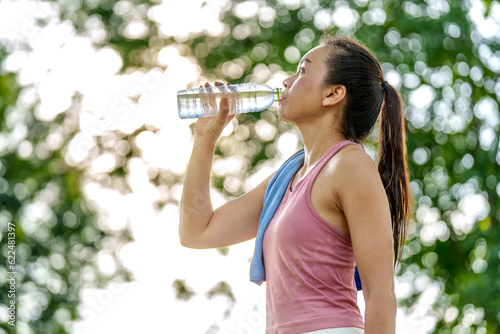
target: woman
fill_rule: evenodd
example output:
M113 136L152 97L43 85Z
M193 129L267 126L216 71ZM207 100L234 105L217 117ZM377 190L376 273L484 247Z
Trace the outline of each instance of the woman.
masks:
M394 333L397 304L394 292L394 264L399 259L405 240L410 211L410 196L407 171L403 109L399 93L384 80L381 66L370 51L356 42L344 37L329 37L319 46L308 52L300 61L297 73L285 80L278 117L297 126L304 141L304 162L290 182L288 188L264 234L263 253L267 282L267 333ZM223 247L256 237L265 192L272 175L251 191L213 211L210 199L209 180L215 142L232 116L228 116L230 103L223 98L217 117L198 120L195 127L195 139L192 156L188 167L182 200L180 234L181 243L186 247L199 248ZM373 129L380 112L378 168L360 146ZM364 324L356 303L356 289L352 275L356 264L361 278L366 306Z

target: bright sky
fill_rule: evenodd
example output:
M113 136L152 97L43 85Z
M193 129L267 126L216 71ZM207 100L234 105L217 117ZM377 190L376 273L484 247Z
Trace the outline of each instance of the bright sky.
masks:
M49 121L69 107L72 95L77 91L83 95L82 112L79 116L81 131L70 144L66 159L70 164L79 165L94 147L93 135L106 135L115 151L98 156L87 168L90 175L98 175L111 170L127 150L127 143L117 141L109 131L114 130L131 133L144 124L153 124L160 129L157 133L146 131L137 136L136 144L142 151L142 157L133 159L128 164L128 182L134 192L123 196L113 189L107 189L90 180L85 185L83 191L96 205L100 213L100 223L115 231L129 227L135 240L120 251L120 257L133 274L136 281L129 283L112 283L105 290L87 289L83 291L80 312L83 318L74 328L74 333L195 333L206 334L263 333L265 328L265 285L259 287L248 281L249 261L253 252L253 241L231 247L228 255L223 257L215 250L192 250L181 247L178 238L178 206L170 204L157 214L152 204L162 195L180 200L182 184L160 191L149 182L148 173L161 168L180 175L184 172L191 152L192 142L189 125L192 121L178 119L175 92L193 83L202 81L200 68L191 60L181 56L177 46L166 46L158 55L158 65L168 65L167 69L138 70L126 75L116 74L123 62L117 52L110 48L96 50L91 43L91 38L100 39L105 33L99 24L92 25L92 37L77 37L71 25L56 18L57 10L46 3L23 0L17 1L5 0L0 3L0 40L6 40L15 50L3 65L6 70L18 73L19 82L37 95L41 99L35 115L40 119ZM161 2L149 12L164 35L175 35L181 40L190 33L204 31L217 36L225 29L218 19L218 12L229 3L224 0L215 0L202 7L203 0ZM425 294L412 314L408 316L399 309L397 320L398 333L425 333L434 327L433 319L425 316L426 307L441 292L438 284L430 284L424 275L411 273L398 280L396 289L399 297L410 292L409 281L417 280ZM247 179L246 188L252 188L279 166L282 161L296 150L299 138L289 131L278 138L279 155ZM462 203L463 210L468 213L454 219L461 229L467 230L474 219L483 215L485 211L480 209L484 197L472 195L471 199ZM332 23L350 28L358 18L345 6L334 11L318 13L318 25ZM444 233L431 209L422 208L420 214L426 225L429 242L438 238ZM223 296L208 300L206 292L221 280L229 282L236 300L234 307ZM187 303L175 299L172 283L175 279L183 279L197 294ZM413 93L418 107L426 107L433 98L433 88L423 85ZM98 255L99 266L104 273L113 274L116 267L106 248ZM127 36L139 38L144 34L144 23L134 20L126 29ZM254 2L249 2L243 7L236 7L235 14L242 16L258 13ZM267 80L270 85L278 87L287 73L276 72ZM42 29L34 25L34 18L48 18L50 23ZM118 13L125 13L131 9L121 0L114 10ZM220 205L226 200L214 190L213 195L214 206ZM274 133L266 124L261 124L262 136ZM297 48L287 51L286 57L296 59ZM235 156L231 163L237 167L242 157ZM25 42L33 48L28 51L18 46ZM230 135L233 128L231 124L222 135ZM128 99L141 95L136 105ZM54 133L54 140L61 142L62 135ZM286 1L290 7L297 6L298 1ZM418 157L424 161L427 154L423 150ZM394 84L402 82L400 77L393 76ZM227 309L231 310L229 319L223 316ZM479 113L488 113L486 105ZM365 307L360 295L360 307ZM448 317L453 318L454 314L452 309ZM272 11L264 14L272 17Z

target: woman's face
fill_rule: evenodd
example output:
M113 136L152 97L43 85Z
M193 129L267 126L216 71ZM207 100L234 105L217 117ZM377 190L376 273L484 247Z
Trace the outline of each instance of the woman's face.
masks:
M322 104L325 87L323 79L326 69L325 61L330 51L329 46L323 45L310 50L299 62L297 73L283 81L284 90L280 102L280 106L279 115L282 120L294 123L298 121L306 121L309 119L318 117L324 109Z

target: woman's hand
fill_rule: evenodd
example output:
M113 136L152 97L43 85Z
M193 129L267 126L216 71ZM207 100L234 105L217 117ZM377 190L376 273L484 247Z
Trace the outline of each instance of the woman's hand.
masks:
M225 127L234 117L234 106L235 102L234 93L228 93L216 107L216 97L208 94L202 101L203 105L211 108L209 112L219 111L215 117L207 117L198 119L195 125L195 139L191 156L186 173L180 208L180 218L179 235L181 244L186 247L197 248L214 248L227 246L245 241L256 237L260 215L262 211L264 195L268 185L273 175L270 176L254 189L247 193L213 210L210 193L210 179L215 143ZM214 86L223 86L223 83L216 82ZM206 82L205 87L211 87Z
M219 105L219 110L216 116L210 117L203 117L198 119L195 125L195 137L206 139L214 142L218 139L226 125L235 117L234 113L229 116L230 109L230 105L234 105L234 101L228 101L234 99L228 98L221 98ZM210 95L206 98L210 100L203 101L204 106L215 105L215 95ZM220 82L215 82L214 85L217 86L223 86L224 84ZM203 86L207 88L211 86L210 85L208 82Z

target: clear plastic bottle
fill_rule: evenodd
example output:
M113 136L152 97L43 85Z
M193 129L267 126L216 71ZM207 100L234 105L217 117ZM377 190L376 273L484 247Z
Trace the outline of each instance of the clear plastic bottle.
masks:
M238 114L265 110L275 102L279 100L281 89L278 88L274 89L267 85L262 83L246 83L241 84L205 87L178 91L177 95L178 109L179 117L183 119L191 118L210 117L215 116L219 109L219 105L221 98L227 97L230 105L230 113Z

